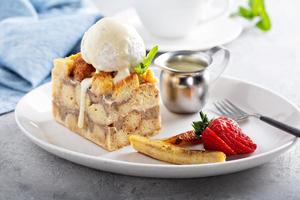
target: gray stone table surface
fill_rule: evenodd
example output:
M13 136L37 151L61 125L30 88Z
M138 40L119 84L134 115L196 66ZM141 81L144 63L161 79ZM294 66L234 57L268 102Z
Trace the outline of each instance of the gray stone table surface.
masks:
M292 149L271 162L259 167L233 174L214 177L180 180L143 178L120 175L95 170L66 161L50 154L30 142L19 130L14 120L14 112L0 116L0 200L19 199L131 199L256 199L300 199L300 143L296 144ZM300 105L300 10L300 1L294 0L287 1L283 0L268 1L268 6L274 23L272 31L265 34L253 29L246 30L239 39L227 46L232 52L232 60L226 74L245 80L250 81L271 89L285 96L295 103Z

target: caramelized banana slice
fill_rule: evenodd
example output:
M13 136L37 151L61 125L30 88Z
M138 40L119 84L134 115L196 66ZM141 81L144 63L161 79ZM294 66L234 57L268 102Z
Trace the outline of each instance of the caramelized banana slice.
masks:
M215 151L188 150L165 142L160 140L151 140L146 137L135 135L130 135L129 140L133 148L139 152L156 159L167 162L177 164L201 164L205 163L224 162L226 158L225 154L223 152Z
M195 145L203 143L202 142L201 137L197 136L193 130L191 130L165 139L162 140L165 142L178 146L182 147Z

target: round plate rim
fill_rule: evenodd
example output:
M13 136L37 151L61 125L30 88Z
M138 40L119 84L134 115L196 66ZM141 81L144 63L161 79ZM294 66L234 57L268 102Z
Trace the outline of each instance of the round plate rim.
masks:
M236 164L244 162L250 160L252 160L271 155L276 152L279 152L284 149L288 149L292 147L297 141L297 136L287 143L269 151L256 155L238 159L236 160L231 160L221 163L212 163L197 165L188 165L160 164L156 164L138 163L116 160L108 158L104 158L100 156L94 156L70 150L44 141L38 138L33 135L26 129L22 125L18 118L19 112L19 108L21 105L23 100L32 92L46 86L51 83L45 83L28 93L24 96L22 98L18 103L15 110L15 119L18 126L25 135L33 142L40 147L47 151L60 157L62 157L52 152L55 151L59 151L65 154L69 154L78 158L89 159L93 161L100 161L113 164L122 165L126 167L132 167L130 166L149 168L183 168L185 169L207 167L215 167L225 165ZM275 95L282 99L292 106L300 115L300 108L290 101L285 97L269 89L254 83L248 81L244 81L230 76L222 76L223 80L224 79L241 82L252 86L257 87ZM67 160L69 159L63 158Z

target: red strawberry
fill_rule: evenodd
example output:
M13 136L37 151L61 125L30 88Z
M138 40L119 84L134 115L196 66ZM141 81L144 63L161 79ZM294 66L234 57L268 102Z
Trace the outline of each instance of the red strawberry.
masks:
M237 153L230 147L217 135L211 129L207 127L203 132L202 134L202 138L203 144L205 149L210 150L218 150L224 152L227 156L234 155Z
M248 136L243 133L241 129L235 121L229 118L225 117L218 117L210 122L208 127L209 127L224 141L232 148L234 149L236 153L241 154L246 154L254 152L256 148L256 146Z
M242 130L235 121L229 118L225 117L219 117L210 121L208 119L206 115L202 112L200 112L201 121L193 122L193 126L195 131L198 135L202 135L202 139L204 144L204 148L211 150L216 150L223 151L227 156L238 154L246 154L253 153L257 147L249 137L242 132ZM222 144L225 143L230 149L223 147L226 145ZM221 144L220 140L224 143ZM218 142L214 142L215 139Z

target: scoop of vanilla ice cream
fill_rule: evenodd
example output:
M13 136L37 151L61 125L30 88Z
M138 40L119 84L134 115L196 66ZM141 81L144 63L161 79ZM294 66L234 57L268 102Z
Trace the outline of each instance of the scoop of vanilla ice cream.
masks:
M82 58L88 63L94 66L97 70L106 72L130 70L142 61L146 54L145 50L145 46L143 40L134 28L128 25L123 24L111 18L103 18L100 20L86 31L83 37L81 44L81 50Z

